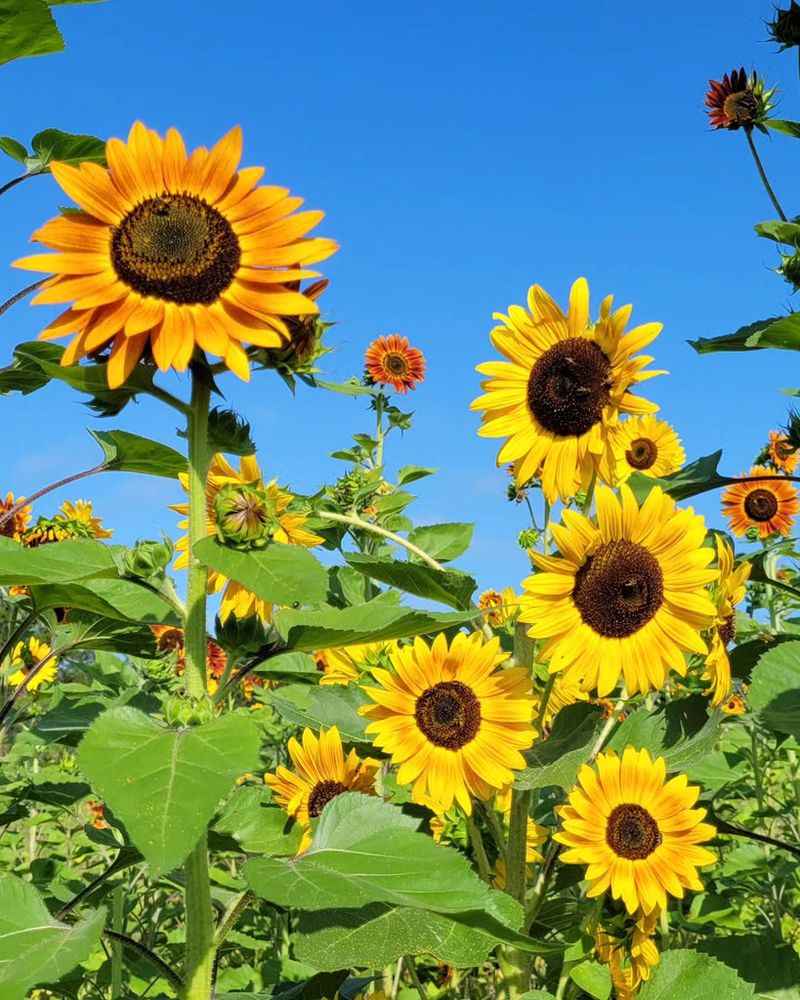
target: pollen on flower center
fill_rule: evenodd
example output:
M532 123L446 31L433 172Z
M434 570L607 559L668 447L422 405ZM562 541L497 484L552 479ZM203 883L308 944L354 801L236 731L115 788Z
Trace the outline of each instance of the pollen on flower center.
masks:
M311 818L315 818L319 816L326 805L333 799L343 793L348 791L348 787L343 782L332 780L328 780L319 783L313 788L309 796L308 807L308 813Z
M459 749L474 739L481 727L481 716L480 703L472 690L460 681L448 681L438 683L424 692L416 701L415 717L420 730L435 745L452 750Z
M744 508L747 515L751 520L758 522L766 522L772 519L778 512L778 500L769 489L759 488L749 492L744 501Z
M656 558L641 545L622 539L606 543L590 556L576 574L573 599L584 622L600 635L610 638L625 638L640 630L657 612L663 601L664 589L662 571Z
M223 215L200 198L192 195L165 193L161 197L144 200L128 213L114 232L111 244L111 260L118 277L141 295L152 296L185 305L213 303L231 284L240 265L241 249L233 228Z
M655 442L647 438L639 438L631 442L629 449L626 451L625 456L629 465L638 470L645 470L651 468L655 463L658 456L658 450Z
M581 436L602 419L603 411L609 401L611 384L611 365L607 356L595 342L582 338L568 338L553 345L534 364L529 377L527 391L527 402L533 416L543 428L559 436Z
M656 821L647 810L636 804L625 803L615 807L608 818L606 828L606 842L615 854L629 860L642 860L650 856L662 842L662 835Z

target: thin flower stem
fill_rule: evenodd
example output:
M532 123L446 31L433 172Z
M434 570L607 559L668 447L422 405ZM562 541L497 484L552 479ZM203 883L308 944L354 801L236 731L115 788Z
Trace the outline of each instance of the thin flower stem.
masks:
M410 978L421 1000L428 1000L428 996L425 987L421 982L418 975L413 957L404 955L403 959Z
M43 278L32 283L13 295L0 306L0 317L17 303L39 288L47 279Z
M90 476L108 470L104 462L94 467L61 479L20 500L0 517L0 535L3 528L18 512L44 496L60 488Z
M596 470L592 475L589 485L586 492L584 501L581 512L584 516L588 516L589 512L590 512L597 479Z
M501 823L495 810L490 803L483 803L484 813L489 823L494 841L501 857L505 860L506 856L506 837Z
M136 852L132 855L125 855L121 852L114 861L56 913L56 918L61 921L69 913L95 892L101 886L116 874L142 861L142 857Z
M480 875L487 883L491 878L491 869L483 842L481 834L477 827L473 815L465 815L465 819L468 832Z
M255 898L254 894L249 890L245 890L233 899L224 914L217 928L214 941L216 950L221 946L230 932L235 926L242 913Z
M416 556L432 568L446 573L445 567L417 546L398 535L376 524L366 521L355 515L346 515L320 510L314 510L314 516L359 528L359 529L374 533L394 542Z
M549 536L549 527L551 512L551 506L548 500L544 499L544 515L543 538L543 552L545 555L549 554L550 541Z
M152 385L145 392L154 398L158 399L184 415L188 417L191 409L191 406L172 394L158 386Z
M110 994L111 1000L118 1000L122 996L123 982L123 964L122 957L123 947L118 937L111 941L111 975ZM125 886L121 884L115 887L112 896L112 913L113 931L117 934L122 934L124 930Z
M548 704L550 698L556 681L556 674L550 674L545 687L535 725L540 737L542 732Z
M17 176L0 187L0 195L5 193L28 178L41 174L44 171L36 170Z
M158 971L160 977L170 982L173 987L179 991L183 989L183 982L176 972L163 960L155 953L141 943L126 935L110 930L105 930L102 935L112 942L118 942L124 947L144 958Z
M375 397L376 421L376 432L377 444L374 464L376 468L380 468L383 464L383 458L385 434L383 428L383 418L385 397L382 393L378 393Z
M746 138L759 174L766 191L781 220L786 222L787 218L773 190L767 177L761 160L755 145L752 134L752 129L746 127L745 132Z

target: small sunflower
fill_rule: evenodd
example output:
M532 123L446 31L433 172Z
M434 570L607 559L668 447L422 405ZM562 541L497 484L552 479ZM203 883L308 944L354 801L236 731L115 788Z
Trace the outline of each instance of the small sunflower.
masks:
M634 1000L642 983L649 979L652 970L658 963L660 958L657 947L652 939L661 911L657 908L645 915L641 910L636 913L633 930L619 938L601 926L595 930L595 946L598 959L608 966L617 1000Z
M418 803L428 797L442 813L456 801L469 814L472 808L472 795L484 801L496 790L513 781L515 771L526 766L521 751L530 747L535 737L531 719L534 702L526 669L494 669L507 658L497 638L485 643L480 633L458 633L450 645L441 633L430 646L418 636L411 645L398 648L392 657L394 673L378 668L372 671L378 685L363 688L375 704L362 707L359 712L371 721L366 730L377 747L384 750L399 767L397 779L400 784L413 784L412 797Z
M760 466L754 466L747 475L747 480L729 486L723 493L721 498L723 514L728 518L731 531L739 537L744 536L751 528L756 529L760 538L764 539L775 533L785 536L790 533L794 523L794 517L800 509L797 491L791 483Z
M426 362L420 350L409 346L409 341L407 337L396 335L378 337L369 346L365 354L365 363L367 375L373 384L390 385L396 391L404 394L416 388L416 384L424 381Z
M710 80L705 102L710 125L716 129L737 130L741 128L750 129L763 123L774 105L771 100L775 93L775 89L766 90L764 80L760 79L755 71L748 75L743 67L724 75L722 81Z
M712 632L710 649L705 662L705 671L701 678L710 682L710 687L706 694L713 694L711 705L716 708L724 702L731 690L731 670L727 647L735 637L735 607L745 597L746 583L751 571L751 563L745 560L734 569L734 551L721 536L716 535L716 543L719 580L712 591L717 609L717 616Z
M264 781L272 791L278 805L305 828L298 854L311 845L310 821L318 817L328 802L344 792L358 792L375 795L374 782L379 763L371 758L361 759L353 749L345 756L339 731L335 725L327 731L321 730L318 738L308 727L303 731L302 744L292 736L287 748L295 770L280 765L274 773L265 774Z
M724 714L733 716L744 714L747 710L747 706L745 700L739 695L734 693L730 695L726 701L721 706L721 710Z
M572 285L567 315L540 286L532 285L528 297L529 312L518 306L511 306L508 316L495 314L500 323L491 333L492 343L508 361L484 363L477 370L489 378L481 384L486 393L471 404L471 409L483 412L480 436L507 439L498 453L497 465L513 462L516 482L521 485L540 473L546 500L569 499L588 482L604 461L609 462L610 432L621 414L648 414L659 407L627 391L635 384L661 373L643 370L652 358L632 355L656 338L662 326L653 322L624 333L631 311L630 305L612 312L612 296L603 300L596 324L590 318L588 285L582 277Z
M565 671L567 684L577 680L586 692L596 688L600 698L614 690L622 674L629 694L661 688L670 669L686 675L685 651L705 655L708 650L701 633L711 627L717 614L706 587L717 578L717 571L707 568L715 553L704 545L705 527L703 518L689 509L677 509L675 501L655 486L640 508L628 486L622 483L620 501L609 488L600 487L596 492L597 525L573 510L564 510L562 524L553 526L553 537L562 557L529 554L540 572L525 580L521 621L532 624L528 634L533 638L546 640L538 656L553 673Z
M770 460L775 468L788 474L792 474L796 469L800 456L796 450L789 441L786 435L778 431L770 430L768 450Z
M324 215L316 211L294 212L303 202L281 187L257 187L263 168L238 169L242 151L242 130L236 126L209 151L201 147L188 156L180 133L170 128L165 140L139 122L133 124L127 143L112 138L105 147L109 169L87 162L75 167L53 162L53 177L82 210L53 218L34 234L33 239L58 252L21 258L14 266L51 273L34 304L73 304L43 331L43 340L74 334L61 360L66 366L110 347L107 375L110 388L121 387L148 348L159 370L185 370L197 348L222 358L228 368L247 381L250 363L243 344L274 349L290 338L283 317L318 313L316 304L287 283L318 274L303 268L328 257L338 248L332 240L306 237Z
M114 532L103 527L102 520L93 514L93 502L80 499L74 502L66 501L60 506L60 513L56 515L56 519L83 525L89 536L97 539L110 538Z
M545 712L542 722L545 727L551 727L554 720L560 711L567 706L590 699L588 693L582 689L580 680L575 676L561 672L556 675L545 708Z
M40 517L33 526L27 529L21 539L24 546L31 547L72 539L90 538L95 539L110 538L114 532L103 527L102 520L94 515L92 502L79 500L74 503L68 501L64 502L56 515L52 518Z
M32 507L28 505L23 506L7 519L4 517L18 504L24 501L24 497L15 497L13 493L8 492L4 500L0 500L0 536L11 538L17 542L21 541L30 522Z
M612 751L598 754L595 769L583 764L578 774L578 785L570 792L567 805L557 807L563 826L553 839L569 848L561 853L563 863L587 865L588 897L596 897L610 889L614 899L621 899L630 914L667 908L667 894L683 899L685 889L703 890L696 868L715 863L715 854L700 845L715 836L715 827L702 822L707 811L693 808L701 790L689 785L685 774L666 780L666 761L660 757L654 761L647 750L638 751L628 745L621 759Z
M52 648L46 643L41 641L34 636L26 640L18 642L11 653L10 662L10 668L15 671L7 677L7 683L17 689L39 663L51 654ZM28 691L33 691L45 684L51 683L56 677L58 672L56 656L40 669L26 687Z
M318 670L323 673L319 683L324 686L337 685L345 686L359 679L363 672L378 666L387 667L390 663L390 657L399 644L395 641L385 641L335 648L318 650L314 655Z
M154 634L158 650L165 656L174 656L174 670L176 676L183 676L186 668L185 655L185 638L183 629L175 626L154 625L150 627ZM223 649L214 640L207 640L207 688L209 695L213 695L218 688L218 683L224 674L227 666L227 657Z
M494 627L503 627L514 624L520 613L519 597L515 593L513 588L507 587L501 592L491 589L485 591L480 595L477 606L481 610L488 612L484 617L488 624Z
M600 473L601 480L612 486L624 481L637 472L653 478L662 478L679 470L685 462L685 454L678 436L670 424L651 415L620 421L611 436L612 463L604 463Z

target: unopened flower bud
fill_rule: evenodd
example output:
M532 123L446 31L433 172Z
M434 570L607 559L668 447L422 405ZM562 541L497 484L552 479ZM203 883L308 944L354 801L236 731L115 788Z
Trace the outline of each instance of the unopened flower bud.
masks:
M266 547L278 525L275 499L270 497L264 489L256 483L246 484L229 483L222 486L214 499L214 505L218 538L225 544L236 548L247 549Z

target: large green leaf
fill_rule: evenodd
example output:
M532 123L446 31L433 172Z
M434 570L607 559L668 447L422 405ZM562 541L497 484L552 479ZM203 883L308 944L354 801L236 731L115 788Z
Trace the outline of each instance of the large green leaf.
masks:
M357 554L348 554L346 558L349 565L368 577L419 597L443 603L460 610L467 610L471 605L471 599L477 587L477 582L468 574L454 570L437 570L423 563L415 563L403 560L383 559Z
M105 151L106 143L102 139L89 135L72 134L55 128L48 128L34 135L31 141L32 148L36 156L28 160L28 170L49 169L49 165L54 161L76 166L83 162L90 162L106 165Z
M68 539L59 543L30 548L24 547L10 539L0 536L0 586L33 586L41 584L67 584L72 582L101 576L118 577L117 569L108 547L93 539Z
M723 452L720 450L710 455L705 456L693 462L671 475L661 478L649 477L639 473L632 476L628 483L640 505L655 486L659 486L676 500L681 501L710 490L716 489L726 485L727 479L718 474L718 465Z
M313 729L337 727L344 740L352 742L362 742L366 739L364 733L367 722L357 712L358 708L371 701L357 685L321 687L307 684L283 684L266 692L265 698L282 717L297 726L307 726Z
M446 562L457 558L466 551L472 539L475 525L471 523L443 523L414 528L408 535L408 540L439 562ZM412 554L411 559L416 560L419 558Z
M102 431L88 431L102 447L104 455L103 465L110 470L140 473L167 478L175 478L186 469L186 458L174 449L159 442L120 430Z
M570 970L570 978L589 996L598 1000L608 1000L612 992L612 981L608 967L596 961L587 960L580 963Z
M84 918L75 924L67 925L55 920L49 912L38 892L31 884L11 875L7 875L0 880L0 996L5 1000L23 1000L33 987L54 983L88 957L98 943L104 926L105 910L84 911Z
M0 66L15 59L59 52L64 49L64 42L47 4L46 0L0 0Z
M214 825L215 832L233 837L246 853L274 856L295 856L302 840L302 827L287 816L285 812L270 804L271 794L264 784L260 786L244 785L237 789L223 808Z
M741 934L702 940L697 945L698 950L715 958L737 971L741 978L754 986L759 996L777 1000L800 1000L800 959L790 944L777 941L773 938L751 934Z
M711 957L688 949L676 949L664 952L649 979L641 988L637 1000L754 1000L755 996L752 986L741 979L734 970Z
M154 658L159 656L151 628L143 623L131 623L119 620L117 616L110 618L90 612L72 610L65 625L59 627L57 634L57 645L75 649L85 649L110 652L147 658Z
M789 120L784 120L773 118L766 118L764 124L771 129L791 137L800 138L800 123Z
M548 739L536 743L525 755L528 767L518 773L515 783L516 787L523 789L537 789L552 785L565 789L572 787L579 767L587 758L594 741L600 711L595 707L584 702L563 708L555 718L551 734Z
M186 859L211 819L220 800L234 787L236 778L258 764L259 730L252 718L238 714L222 715L199 727L177 730L166 729L142 713L128 707L107 711L94 722L79 747L78 763L96 791L125 825L133 841L149 863L154 876L173 869Z
M759 713L765 725L771 730L800 738L800 641L783 643L769 650L762 655L753 671L748 697L749 705Z
M154 624L178 624L177 616L169 604L156 593L133 580L99 577L71 584L59 584L35 586L30 589L36 608L48 608L61 607L79 609L123 621L144 622Z
M653 756L664 756L669 771L682 770L695 761L700 759L715 746L722 716L719 711L708 714L708 700L701 695L693 695L688 698L673 701L652 711L641 709L631 714L622 724L609 742L609 747L621 753L629 743L637 749L648 749Z
M768 328L777 321L778 317L771 317L743 326L733 333L711 338L701 338L687 342L700 354L723 352L739 352L754 349L758 349L762 346L759 341L761 334Z

